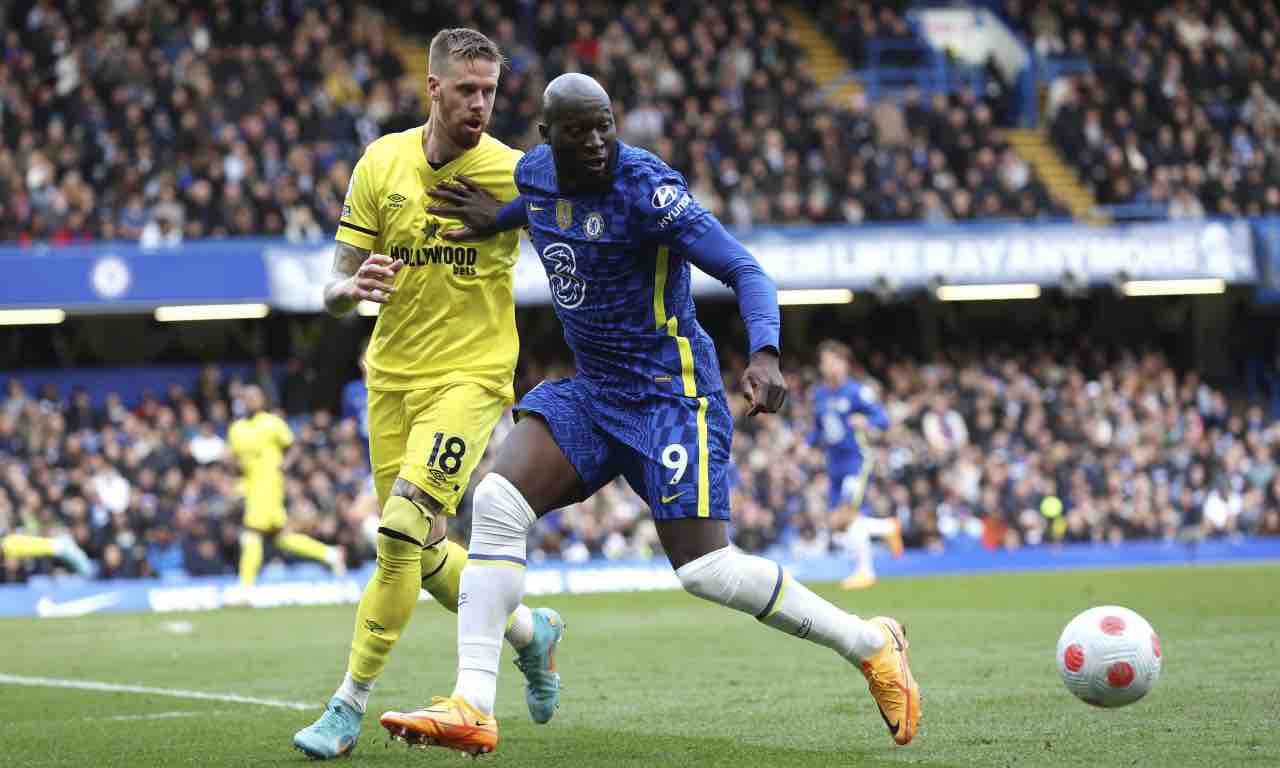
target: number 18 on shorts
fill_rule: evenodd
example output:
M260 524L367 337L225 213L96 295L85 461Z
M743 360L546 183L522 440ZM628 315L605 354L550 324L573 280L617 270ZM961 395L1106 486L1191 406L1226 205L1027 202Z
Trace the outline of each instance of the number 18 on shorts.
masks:
M464 382L437 388L406 391L369 391L370 451L380 503L384 504L396 477L405 479L437 500L445 513L452 515L467 487L472 473L483 455L493 429L507 403L505 398L479 385Z

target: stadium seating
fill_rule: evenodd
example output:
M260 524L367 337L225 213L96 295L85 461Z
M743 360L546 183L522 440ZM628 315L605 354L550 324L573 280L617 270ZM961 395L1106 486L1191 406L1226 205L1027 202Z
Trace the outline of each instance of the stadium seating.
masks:
M967 89L948 94L907 93L901 110L868 103L862 94L835 109L822 100L803 51L774 3L718 1L693 4L542 4L534 14L518 3L462 4L455 10L386 9L390 19L362 4L331 0L304 6L225 3L212 15L182 3L115 4L71 11L69 2L40 2L19 19L18 5L8 11L0 52L0 241L71 243L122 238L169 244L194 237L265 234L304 240L328 237L339 212L350 169L365 144L382 133L421 122L421 56L405 59L393 50L399 28L424 29L465 22L491 31L512 60L494 111L493 133L518 147L535 143L539 94L548 77L572 69L597 74L615 97L623 139L654 149L684 172L701 198L732 225L1064 216L1022 160L990 132L1001 121L989 96ZM902 20L886 11L886 34L897 34Z
M1280 71L1276 57L1280 10L1274 2L1189 2L1160 4L1113 2L1059 3L1013 0L1005 4L1009 19L1041 56L1085 62L1088 71L1059 79L1049 88L1047 112L1051 134L1065 157L1071 158L1094 189L1097 199L1123 217L1146 218L1262 215L1280 211L1280 171L1275 151L1280 135Z
M1191 372L1176 373L1158 354L1123 349L1110 356L1083 348L1020 354L966 355L926 362L867 356L864 371L880 390L895 426L875 442L876 471L869 495L872 507L902 521L908 546L931 549L982 545L1010 549L1056 542L1216 536L1247 532L1280 533L1280 480L1270 453L1280 441L1280 428L1255 407L1241 410ZM197 382L151 382L167 395L125 404L115 397L95 408L85 392L64 401L53 388L31 393L14 379L0 408L0 532L72 533L110 576L229 573L235 567L239 511L233 471L221 457L227 421L238 411L241 381L263 381L281 397L290 394L266 373L221 376L208 368ZM739 422L734 446L738 477L733 497L734 541L748 551L780 550L795 556L841 551L848 513L828 510L821 452L807 445L813 422L806 395L817 374L806 368L791 375L795 396L781 419L747 420L741 396L731 398ZM292 417L301 450L288 472L287 492L291 522L301 530L347 548L354 565L373 556L367 535L371 504L366 450L356 416L318 411ZM620 480L587 501L550 514L534 533L530 557L572 561L649 556L660 549L644 505ZM0 579L20 580L52 564L5 562ZM949 412L949 434L930 427L931 419ZM467 503L453 533L466 539ZM511 424L504 419L492 441L499 444Z

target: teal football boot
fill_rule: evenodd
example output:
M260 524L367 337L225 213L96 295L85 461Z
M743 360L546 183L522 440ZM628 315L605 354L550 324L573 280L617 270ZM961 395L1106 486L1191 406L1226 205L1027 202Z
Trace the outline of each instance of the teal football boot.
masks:
M86 554L70 535L63 535L56 538L55 543L55 552L64 562L70 566L75 573L85 578L94 578L97 570L94 564Z
M531 717L535 723L544 724L552 718L559 704L560 676L556 670L555 652L564 632L564 622L555 610L543 607L532 612L534 630L532 642L519 651L514 663L523 673L526 679L526 700Z
M293 746L305 753L309 758L317 760L332 759L350 754L356 745L358 739L362 715L346 702L334 696L328 703L324 713L311 725L297 732L293 738Z

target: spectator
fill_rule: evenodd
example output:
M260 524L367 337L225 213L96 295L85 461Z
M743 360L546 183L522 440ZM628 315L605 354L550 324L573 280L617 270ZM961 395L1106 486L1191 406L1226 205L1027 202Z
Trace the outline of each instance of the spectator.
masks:
M211 422L205 421L200 426L198 434L190 439L190 453L195 462L200 465L207 465L223 459L226 454L226 441L214 431L214 427Z
M1180 188L1175 192L1168 209L1168 215L1170 219L1181 220L1193 220L1204 219L1205 211L1199 200L1186 188Z
M968 443L968 431L963 417L956 411L950 407L946 396L938 395L922 418L923 434L931 449L939 454L951 455Z
M182 230L170 213L160 212L147 222L142 231L140 238L141 247L148 249L168 248L178 246L182 241Z

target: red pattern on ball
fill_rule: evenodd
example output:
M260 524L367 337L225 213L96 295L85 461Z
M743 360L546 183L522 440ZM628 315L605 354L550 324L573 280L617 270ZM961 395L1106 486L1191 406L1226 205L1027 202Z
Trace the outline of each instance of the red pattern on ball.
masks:
M1135 672L1132 666L1126 662L1116 662L1109 667L1107 673L1107 681L1112 687L1119 688L1126 688L1132 683L1135 677Z
M1159 660L1162 656L1160 640L1157 634L1152 633L1151 640L1154 656Z
M1121 617L1115 616L1106 616L1101 620L1100 625L1101 630L1106 634L1116 636L1120 635L1124 632L1126 625L1125 621Z
M1071 644L1064 650L1064 663L1067 669L1072 672L1078 672L1083 666L1085 660L1082 646L1078 644Z

